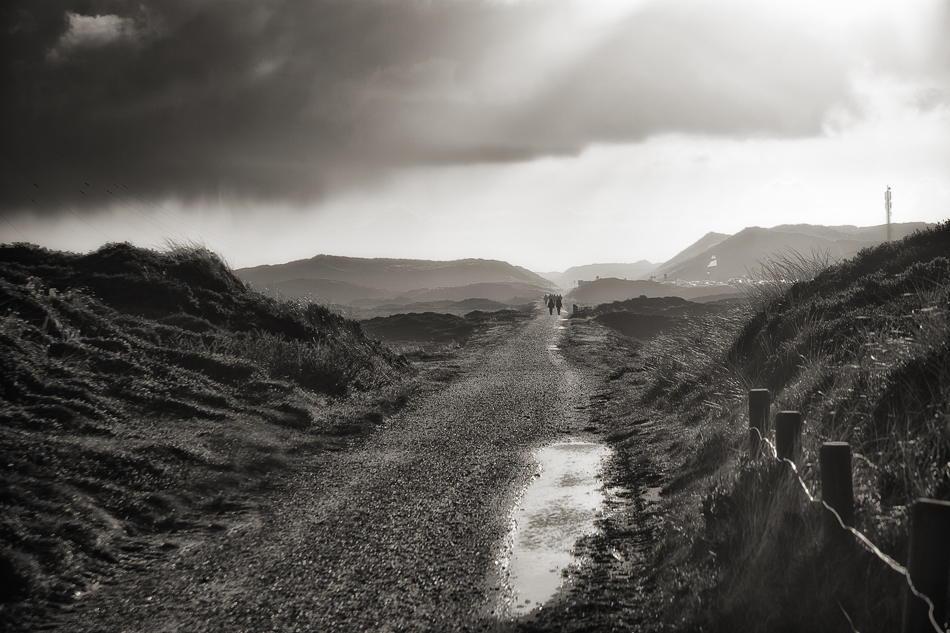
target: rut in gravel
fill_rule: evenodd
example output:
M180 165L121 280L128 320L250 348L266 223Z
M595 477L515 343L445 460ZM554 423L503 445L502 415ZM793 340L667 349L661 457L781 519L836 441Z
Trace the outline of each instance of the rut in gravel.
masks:
M459 380L389 421L359 449L320 456L309 470L298 474L283 496L273 499L257 521L247 522L213 538L182 545L132 584L121 582L92 593L66 623L71 630L212 631L255 630L444 630L477 629L489 626L504 587L495 561L507 531L510 505L532 471L530 451L541 444L584 428L588 380L562 360L555 347L568 320L544 313L518 327L509 337L493 339L465 355L466 374Z

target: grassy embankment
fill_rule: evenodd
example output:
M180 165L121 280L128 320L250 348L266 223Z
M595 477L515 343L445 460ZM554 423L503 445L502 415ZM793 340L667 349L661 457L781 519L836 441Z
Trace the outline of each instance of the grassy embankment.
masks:
M382 317L375 317L361 321L362 329L372 336L392 344L394 348L408 355L425 354L427 350L443 350L464 345L474 334L485 327L496 323L518 321L532 314L535 306L526 304L518 309L504 308L489 312L474 310L461 315L428 311L417 313L400 313Z
M626 336L637 339L648 339L662 333L668 332L699 318L728 312L739 300L729 299L699 303L676 297L643 297L579 308L577 313L579 317L590 318L617 331Z
M823 539L821 506L808 501L797 484L785 479L779 463L770 458L748 459L748 389L769 388L773 398L772 412L797 409L804 415L803 451L798 468L811 491L820 494L817 452L824 441L848 441L852 446L856 528L896 561L906 561L909 505L918 497L950 499L950 222L900 241L865 250L850 260L827 267L791 257L764 270L773 283L754 287L744 307L728 315L710 317L637 348L649 379L639 401L657 416L676 421L675 440L669 444L672 463L663 492L666 517L656 533L659 545L652 555L650 586L668 602L660 621L682 630L723 631L846 631L892 631L899 629L905 579L861 547L833 548Z
M272 300L248 289L218 257L200 247L174 246L162 253L114 243L88 255L58 253L24 244L0 247L0 465L0 621L24 617L51 604L67 604L76 592L107 577L111 568L145 546L142 541L175 530L221 530L232 515L253 510L302 458L342 448L364 436L405 403L420 382L407 359L365 336L359 325L314 304Z

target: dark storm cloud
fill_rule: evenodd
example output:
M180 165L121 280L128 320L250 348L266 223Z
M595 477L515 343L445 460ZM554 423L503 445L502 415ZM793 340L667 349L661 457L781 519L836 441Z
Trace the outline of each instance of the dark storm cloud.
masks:
M558 12L558 3L396 0L302 0L298 2L148 0L138 3L113 1L7 2L1 11L4 43L1 84L2 208L55 209L108 203L116 185L129 187L146 196L191 201L228 197L305 203L335 189L360 185L398 166L517 161L548 154L578 152L593 141L632 141L660 132L678 131L730 135L814 135L827 108L847 100L847 82L838 60L818 42L787 33L764 17L682 2L661 3L612 28L613 35L538 82L533 75L543 71L523 60L517 49L523 35L543 24L562 26L563 37L570 37L569 14ZM527 93L494 91L490 73L500 51L509 51L512 73L524 73L526 85L544 85Z

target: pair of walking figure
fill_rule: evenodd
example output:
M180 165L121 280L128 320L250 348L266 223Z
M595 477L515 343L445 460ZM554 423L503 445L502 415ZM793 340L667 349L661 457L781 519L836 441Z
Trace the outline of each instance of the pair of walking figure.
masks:
M562 295L547 295L547 305L549 309L549 314L553 314L555 307L559 315L561 313L562 303Z

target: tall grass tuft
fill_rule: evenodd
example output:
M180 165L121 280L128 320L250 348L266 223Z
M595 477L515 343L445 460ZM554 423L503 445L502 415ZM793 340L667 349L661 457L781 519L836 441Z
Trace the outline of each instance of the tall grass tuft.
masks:
M793 249L785 249L771 257L759 261L757 268L751 272L751 283L741 286L747 301L755 307L762 308L784 295L791 286L797 283L814 279L819 273L825 270L835 261L829 251L813 250L807 255Z

